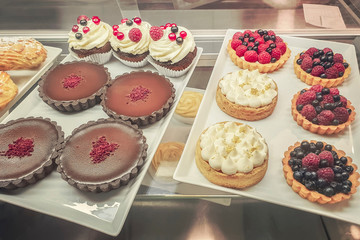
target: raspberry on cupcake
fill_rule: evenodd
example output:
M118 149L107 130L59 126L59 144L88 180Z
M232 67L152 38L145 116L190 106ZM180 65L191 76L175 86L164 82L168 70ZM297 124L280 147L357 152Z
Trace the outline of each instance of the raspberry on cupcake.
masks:
M297 77L301 80L309 85L317 85L319 84L325 87L334 87L342 84L345 79L350 75L351 69L348 63L343 58L342 54L338 53L334 53L330 48L319 49L312 47L299 54L295 57L294 64L294 70Z
M262 73L266 73L275 71L283 66L290 56L291 51L283 41L281 37L277 36L273 31L269 30L269 31L260 29L255 31L247 30L243 32L236 32L228 43L227 50L232 61L238 66L243 69L253 70L258 69Z

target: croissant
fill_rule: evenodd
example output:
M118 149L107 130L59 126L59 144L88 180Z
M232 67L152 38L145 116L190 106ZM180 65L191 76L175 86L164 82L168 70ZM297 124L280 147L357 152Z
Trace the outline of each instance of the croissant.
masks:
M17 86L12 80L9 75L5 72L0 71L0 111L4 109L9 102L15 97L18 92L18 88Z
M28 69L32 69L37 67L44 62L47 56L47 52L43 45L35 39L31 38L22 38L2 37L0 40L0 70L3 71L11 70Z

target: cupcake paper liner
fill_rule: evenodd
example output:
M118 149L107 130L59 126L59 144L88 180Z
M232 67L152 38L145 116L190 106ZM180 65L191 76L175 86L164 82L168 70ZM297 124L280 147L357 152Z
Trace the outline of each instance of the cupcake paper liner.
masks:
M150 56L148 59L148 62L156 68L159 73L166 76L167 77L180 77L186 74L190 68L193 64L194 61L186 68L183 70L179 70L175 71L161 66L157 64L156 63ZM195 57L194 60L196 57L195 55Z
M83 58L77 57L79 56L75 53L69 48L69 52L72 57L73 57L77 60L81 60L94 62L100 64L104 64L110 61L112 55L112 51L110 50L109 52L103 53L92 54L92 55Z

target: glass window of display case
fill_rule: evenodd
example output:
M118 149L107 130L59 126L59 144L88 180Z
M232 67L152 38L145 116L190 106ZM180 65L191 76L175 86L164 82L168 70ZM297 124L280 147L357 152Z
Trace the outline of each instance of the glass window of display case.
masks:
M203 97L198 116L186 120L177 114L176 104L182 100L176 95L174 105L166 117L150 127L140 127L148 139L149 147L147 160L139 175L125 187L105 193L84 193L67 184L55 170L48 177L33 185L23 189L9 190L0 189L0 240L15 239L110 239L360 239L360 220L358 216L360 192L354 193L351 198L340 203L322 205L303 199L289 187L284 176L282 160L287 149L297 141L307 140L322 141L337 144L352 158L355 164L360 165L359 145L360 137L358 116L344 132L329 136L312 133L298 126L291 113L291 97L303 89L312 87L299 80L294 72L295 56L311 47L323 48L330 47L342 52L351 67L351 76L338 89L351 100L356 112L360 104L356 89L360 87L359 77L360 33L360 2L356 0L196 0L83 0L69 1L47 0L2 0L0 11L0 37L33 37L45 46L55 48L50 51L51 62L40 71L32 70L24 73L31 75L31 83L21 90L23 95L8 109L0 115L1 123L32 114L55 118L65 131L65 138L79 124L91 120L108 117L99 106L79 113L59 113L45 104L38 96L37 83L48 69L62 62L75 60L69 53L68 35L79 15L96 16L111 26L120 23L123 18L139 17L153 26L161 26L170 22L185 27L192 33L199 53L187 74L179 78L169 77L175 83L176 93L195 92ZM235 120L257 128L266 140L270 155L268 168L265 177L258 185L240 190L217 186L206 180L197 169L195 162L195 147L200 134L213 123L231 119L216 105L215 96L219 81L227 72L240 70L231 60L227 51L227 45L237 31L272 29L277 35L281 36L291 49L291 55L280 69L272 73L267 73L277 84L278 101L274 112L264 120L255 121ZM163 149L162 157L173 158L177 161L158 166L152 162L159 143L179 143L167 152ZM135 70L112 58L105 66L109 68L111 77ZM20 71L8 71L16 81L23 78ZM153 71L158 71L150 64L143 69ZM0 162L3 155L0 148ZM181 153L182 158L177 166Z

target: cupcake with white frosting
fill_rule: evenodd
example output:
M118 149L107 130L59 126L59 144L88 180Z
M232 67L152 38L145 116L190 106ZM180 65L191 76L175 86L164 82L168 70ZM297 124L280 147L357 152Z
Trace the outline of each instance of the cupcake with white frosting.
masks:
M96 63L103 64L109 61L111 57L111 46L109 41L111 37L111 27L106 23L101 21L99 17L93 16L91 19L84 15L78 17L76 25L73 25L72 29L68 35L69 51L72 56L79 60L91 61Z
M131 67L143 67L148 63L147 60L149 53L150 36L149 31L151 26L148 22L142 21L140 17L136 17L131 20L126 18L122 19L120 25L113 25L113 33L110 39L110 43L113 50L113 55L124 64Z

